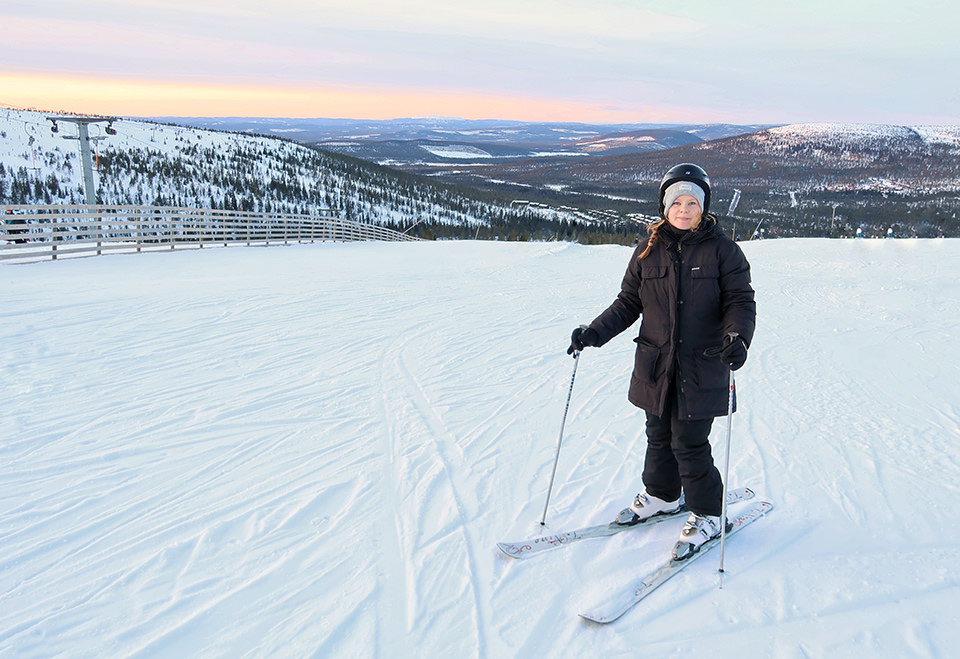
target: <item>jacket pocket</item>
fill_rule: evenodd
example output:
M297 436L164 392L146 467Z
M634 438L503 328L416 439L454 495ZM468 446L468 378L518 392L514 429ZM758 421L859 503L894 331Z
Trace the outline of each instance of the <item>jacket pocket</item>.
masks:
M651 295L655 296L664 295L663 284L658 285L667 275L668 271L668 267L663 265L648 264L641 261L641 278L638 293L643 302L645 288L649 290Z
M709 317L716 313L720 300L720 276L718 262L698 264L690 268L690 283L688 294L695 302L694 307L696 315Z
M719 263L704 263L691 267L690 274L693 279L719 279Z
M656 264L648 264L644 262L641 262L641 275L643 279L652 279L665 277L669 266Z
M656 370L660 354L660 348L650 344L639 337L633 340L637 345L635 356L635 364L633 376L635 380L648 384L654 383L656 379Z

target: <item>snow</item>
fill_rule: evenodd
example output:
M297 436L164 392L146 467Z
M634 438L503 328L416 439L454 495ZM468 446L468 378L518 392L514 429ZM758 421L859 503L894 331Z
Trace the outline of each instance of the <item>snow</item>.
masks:
M421 145L421 148L438 157L467 159L484 158L494 158L491 154L476 147L461 145Z
M613 149L637 146L646 143L654 143L656 139L651 136L645 135L628 135L585 141L580 143L587 151L594 152L604 151Z
M945 145L955 147L960 146L960 126L909 126L877 124L812 123L787 125L766 129L765 133L804 142L849 143L880 143L890 140L907 140L918 137L927 145Z
M908 128L903 126L880 124L809 123L804 124L793 124L771 128L764 131L771 134L798 137L808 140L814 139L824 141L833 139L846 140L854 140L858 138L868 138L875 139L900 137Z
M960 241L798 239L744 243L757 289L759 324L748 362L737 374L741 408L733 422L730 481L774 502L776 509L727 543L723 589L718 589L717 555L705 556L611 626L583 622L576 612L667 556L682 521L581 543L523 562L500 556L494 543L537 536L573 363L565 351L571 328L594 317L614 298L631 250L612 246L461 242L232 248L116 256L0 267L0 335L4 412L0 420L0 656L463 656L946 657L958 648L960 528L950 517L960 497L960 343ZM632 358L632 329L603 348L583 352L574 386L546 533L609 520L640 488L643 416L625 400ZM720 419L711 434L721 466L726 423Z
M924 141L930 144L943 144L955 147L960 147L960 126L917 126L913 128Z

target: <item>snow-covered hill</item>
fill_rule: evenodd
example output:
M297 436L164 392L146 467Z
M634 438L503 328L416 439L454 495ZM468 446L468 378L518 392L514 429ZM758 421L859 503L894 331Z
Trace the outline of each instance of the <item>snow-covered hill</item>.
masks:
M89 125L95 159L95 182L100 203L199 207L298 213L330 208L338 209L345 219L385 225L404 230L415 224L457 226L473 237L475 228L528 221L538 216L527 208L517 208L422 179L276 138L207 130L124 119L111 123L117 134L107 135L107 123ZM47 113L0 109L0 203L82 203L84 198L76 127L60 121L58 133L52 133Z
M960 149L960 126L910 126L866 124L809 123L807 124L795 124L767 129L765 132L773 136L796 143L803 142L818 142L854 148L858 145L881 143L899 140L905 142L918 141L924 144L944 144Z
M0 267L0 345L4 412L0 419L0 656L530 657L949 657L960 645L954 610L960 598L960 529L949 517L960 497L960 346L960 240L781 240L748 243L760 318L748 363L737 375L741 409L732 422L731 481L775 502L776 510L727 543L723 590L718 589L717 556L705 556L614 625L599 627L579 620L580 608L665 557L681 522L583 543L521 563L499 555L494 543L537 535L573 362L565 353L570 329L596 315L616 294L630 249L551 243L433 242L218 249ZM639 489L643 416L625 401L634 345L629 331L603 348L582 353L547 523L550 533L607 520ZM712 435L721 461L725 422Z

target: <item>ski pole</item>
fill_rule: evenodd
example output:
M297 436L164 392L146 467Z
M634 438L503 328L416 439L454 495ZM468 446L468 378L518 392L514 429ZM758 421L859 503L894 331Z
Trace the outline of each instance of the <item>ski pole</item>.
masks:
M729 461L731 440L732 420L734 401L735 382L733 369L731 369L729 375L729 387L725 461L723 479L723 498L721 520L720 563L719 571L720 577L720 588L722 590L724 569L724 559L725 541L727 521L727 504L726 500L728 484Z
M580 351L575 351L573 356L574 358L574 366L564 412L557 443L556 452L549 484L546 502L540 524L544 526L557 468L565 423L569 407L580 354Z

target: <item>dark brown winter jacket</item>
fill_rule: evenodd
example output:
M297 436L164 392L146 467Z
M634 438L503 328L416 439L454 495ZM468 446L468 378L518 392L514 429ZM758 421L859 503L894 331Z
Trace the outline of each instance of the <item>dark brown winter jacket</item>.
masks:
M678 232L664 225L646 258L638 259L648 243L642 240L631 259L616 300L591 323L601 346L626 329L642 316L628 398L635 405L658 416L669 414L664 408L670 383L675 379L677 387L678 417L685 420L703 419L726 415L729 398L729 368L716 357L705 357L705 349L719 347L726 333L736 332L750 345L754 334L756 310L749 265L739 246L722 232L712 216L706 216L696 231Z

